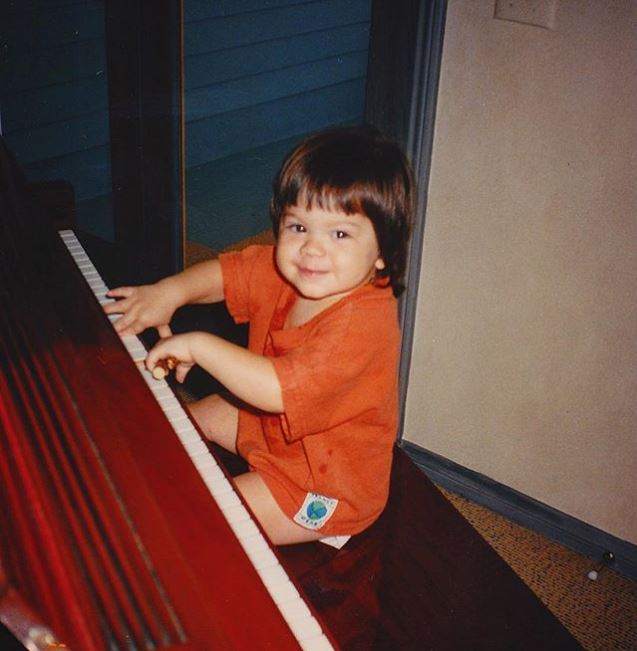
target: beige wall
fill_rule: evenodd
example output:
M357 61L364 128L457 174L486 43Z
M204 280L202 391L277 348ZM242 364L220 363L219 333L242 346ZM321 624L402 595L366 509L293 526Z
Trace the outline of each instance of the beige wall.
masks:
M404 438L625 540L637 543L637 119L637 2L630 0L557 0L554 30L493 19L494 0L449 0L413 354L409 383Z

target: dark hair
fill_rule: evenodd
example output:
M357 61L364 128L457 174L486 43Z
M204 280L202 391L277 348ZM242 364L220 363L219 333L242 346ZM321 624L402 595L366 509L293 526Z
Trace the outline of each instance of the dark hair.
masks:
M307 209L314 205L324 210L337 210L349 214L362 214L370 219L375 231L385 268L377 272L377 279L387 278L396 297L403 291L408 241L412 226L414 207L414 183L410 166L405 156L398 146L387 140L373 127L341 127L320 132L309 137L292 151L283 164L274 182L270 211L274 233L278 236L279 224L287 208L305 200Z

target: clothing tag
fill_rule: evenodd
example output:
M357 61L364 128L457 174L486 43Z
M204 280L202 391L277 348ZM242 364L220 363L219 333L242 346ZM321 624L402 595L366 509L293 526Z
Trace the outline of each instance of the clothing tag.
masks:
M301 507L293 519L298 524L306 528L314 530L322 527L333 514L338 504L339 500L314 493L307 493L304 501Z
M340 549L346 544L351 537L350 535L342 535L338 536L335 536L320 538L319 541L320 542L335 548Z

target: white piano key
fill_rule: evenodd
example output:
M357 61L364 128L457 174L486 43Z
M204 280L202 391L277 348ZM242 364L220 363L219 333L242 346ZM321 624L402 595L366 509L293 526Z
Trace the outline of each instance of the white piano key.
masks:
M172 411L165 415L173 428L174 429L178 429L185 434L193 431L196 433L190 420L183 414L176 411ZM198 434L196 438L200 438Z
M197 452L190 457L193 463L198 469L203 478L204 477L211 479L217 478L223 476L225 476L223 471L216 460L208 449L205 451Z
M234 523L232 527L235 534L238 538L242 539L248 538L254 536L261 536L261 532L257 526L251 519L247 521Z
M203 447L199 449L193 449L191 455L190 455L193 460L200 457L204 458L208 457L212 457L209 448L201 438L196 429L190 424L190 429L183 429L178 435L181 441L185 443L192 441L197 441L201 442Z
M162 384L157 383L157 385L150 385L151 390L158 399L170 397L173 393L166 383Z
M323 634L321 627L317 620L310 613L308 616L298 619L290 618L284 613L282 613L296 638L301 645L305 642L309 643L309 642L322 636ZM304 603L301 599L298 603Z
M261 577L277 606L284 603L296 601L301 599L300 595L297 589L291 581L280 564L269 566L262 571Z
M143 361L145 358L147 353L145 348L137 337L129 336L125 336L120 339L134 361ZM117 320L118 315L108 315L114 317L113 321Z
M242 503L236 492L232 490L225 493L219 494L216 496L216 500L219 507L223 510L234 507Z
M254 551L255 553L269 549L268 543L260 532L252 536L248 537L242 537L242 543L245 548ZM295 598L299 597L298 593L297 591Z
M294 635L300 644L305 640L310 641L311 639L319 637L322 633L322 631L316 619L311 616L301 620L288 620L284 612L282 613Z
M226 519L229 523L237 522L251 519L249 514L247 510L243 507L238 506L226 510L223 512Z
M225 476L221 476L223 477L206 478L206 483L214 496L220 495L229 491L234 490L229 482Z
M208 452L207 448L204 443L200 440L194 440L184 443L183 440L182 438L182 442L185 448L189 453L190 456L203 453Z
M297 638L303 651L333 651L333 646L323 632L318 636L307 639L301 639Z
M192 424L188 421L184 422L186 423L182 423L176 424L173 428L173 429L178 435L182 434L186 434L190 432L193 428ZM202 444L203 446L203 441Z
M195 428L166 380L157 380L142 366L138 364L141 376L147 384L181 443L217 504L298 642L303 651L333 651L333 646L322 631L321 627L283 568L247 509ZM111 304L115 299L106 296L108 289L72 230L62 230L59 234L78 268L85 278L100 305ZM140 363L146 356L146 348L137 336L126 336L121 339L132 360ZM110 323L115 322L121 315L108 315Z
M201 459L195 456L193 460L198 469L207 476L214 477L223 476L223 472L210 453L207 451L206 455L201 455Z
M182 411L178 405L173 404L169 401L165 401L161 403L161 405L163 410L169 420L172 418L177 418L181 417L185 412Z
M175 426L185 423L191 424L186 414L177 410L173 408L173 409L168 412L165 409L164 411L170 423Z
M292 582L283 568L280 564L269 567L262 573L261 577L264 583L272 592L277 603L288 601L299 598L298 590Z
M183 420L185 418L190 424L191 422L185 411L183 409L175 400L174 396L172 397L164 397L159 400L158 401L162 409L167 416L177 421Z
M264 550L256 549L252 550L249 546L246 551L255 568L259 571L267 567L271 567L279 564L278 560L269 547Z
M313 618L311 612L303 600L294 599L292 600L285 601L280 604L280 610L286 614L286 618L290 621L302 622L306 620L312 620Z

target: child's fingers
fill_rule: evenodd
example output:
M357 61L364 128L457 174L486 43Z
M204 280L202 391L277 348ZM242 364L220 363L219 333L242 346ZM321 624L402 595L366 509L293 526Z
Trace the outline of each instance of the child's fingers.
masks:
M118 299L106 304L102 307L107 314L114 314L121 313L127 309L129 303L125 299L131 298L133 291L133 287L120 287L106 292L106 296L109 298Z
M184 382L188 373L193 365L191 364L179 363L175 371L175 376L176 380L180 383Z
M136 320L124 314L123 316L112 324L116 332L121 336L135 335L143 331L145 328L138 324Z
M148 370L152 372L155 367L157 363L162 357L162 352L158 351L157 345L151 349L148 353L145 360L145 365Z
M135 287L123 286L121 287L114 288L107 291L106 295L113 298L126 298L130 296L134 290Z
M160 338L166 338L172 336L172 332L169 325L161 325L157 327L158 335L159 333Z
M184 351L176 343L170 344L168 339L162 339L149 351L145 361L145 367L158 379L165 377L174 368L177 381L183 382L190 369L194 364L190 361L184 362L179 357L179 350L183 355ZM172 338L174 343L176 338Z
M121 314L120 318L113 322L113 326L117 333L121 335L136 335L151 327L156 325L150 317L136 306L129 305L128 301L124 299L104 306L104 311L107 315L116 314ZM158 326L159 335L163 338L170 336L171 332L168 325Z
M170 356L168 357L159 359L155 365L152 370L152 376L156 379L162 379L166 377L170 372L172 370L178 366L179 362L174 356Z
M103 309L106 314L114 314L123 313L125 306L123 300L117 300L110 303L103 304Z

